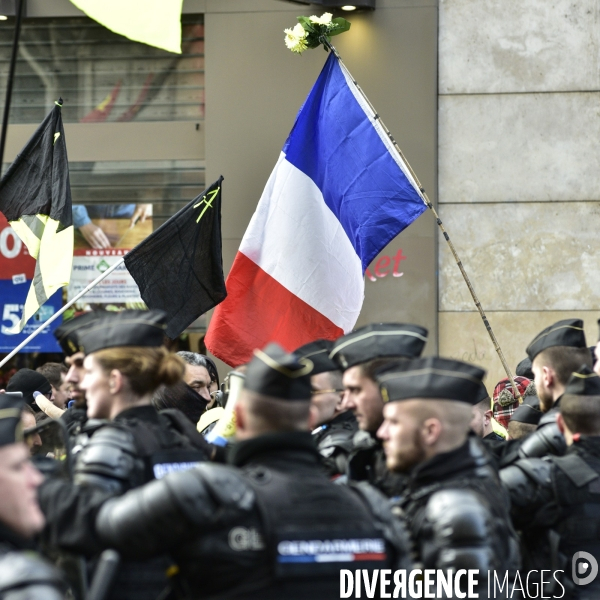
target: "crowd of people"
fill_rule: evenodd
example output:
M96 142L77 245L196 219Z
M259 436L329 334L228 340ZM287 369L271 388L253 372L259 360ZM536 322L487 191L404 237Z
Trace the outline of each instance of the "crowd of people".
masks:
M595 349L587 346L581 319L567 319L549 326L530 341L513 381L502 379L490 395L483 382L485 372L475 365L439 357L421 357L429 332L414 324L371 324L333 341L316 340L290 352L273 343L255 351L251 361L234 369L245 382L239 395L231 393L209 357L191 352L169 353L164 346L165 314L152 310L85 313L61 325L55 333L66 360L16 372L0 395L0 599L151 600L217 598L314 600L346 597L465 598L467 579L453 587L438 583L436 596L422 595L427 578L409 587L401 576L374 578L378 573L477 573L472 585L480 598L560 598L590 600L600 599L600 438L600 365L595 365ZM235 416L235 434L225 446L210 442L214 426L229 414ZM345 573L356 574L349 589Z

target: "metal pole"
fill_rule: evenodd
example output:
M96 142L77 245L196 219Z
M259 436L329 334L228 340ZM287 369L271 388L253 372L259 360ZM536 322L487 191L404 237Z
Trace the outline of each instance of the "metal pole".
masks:
M337 50L326 38L322 37L321 42L332 51L356 88L373 112L373 120L379 123L391 142L400 160L404 164L417 187L423 201L432 212L444 237L447 242L469 290L506 373L511 383L515 397L522 403L523 399L516 386L513 376L490 324L455 248L438 214L420 182L388 128L383 122L372 104L346 66Z
M51 317L37 328L35 331L22 342L9 354L0 362L0 368L5 364L43 330L61 315L80 298L92 289L119 266L124 263L124 258L122 258L104 272L91 283Z
M0 175L1 173L8 125L10 108L16 63L18 51L18 47L21 27L23 10L25 0L17 0L17 10L12 50L5 100L2 128L0 135Z

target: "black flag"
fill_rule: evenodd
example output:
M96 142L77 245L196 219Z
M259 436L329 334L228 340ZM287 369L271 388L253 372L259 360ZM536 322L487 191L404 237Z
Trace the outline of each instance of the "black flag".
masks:
M74 240L68 161L61 111L62 99L57 102L6 172L0 183L0 210L6 217L13 229L27 247L30 255L37 260L33 280L24 307L20 323L12 329L12 334L22 331L29 318L59 289L69 283L71 274Z
M150 309L163 309L167 314L167 326L166 333L172 340L182 333L193 321L225 299L226 291L222 263L221 218L221 189L222 177L173 216L125 256L125 265L137 284L142 298Z

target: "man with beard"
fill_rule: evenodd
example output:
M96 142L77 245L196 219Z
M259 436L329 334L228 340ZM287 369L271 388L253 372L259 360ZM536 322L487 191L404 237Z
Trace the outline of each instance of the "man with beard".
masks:
M527 348L527 353L532 363L532 368L541 410L545 414L540 421L538 428L555 422L557 413L559 412L561 399L568 381L572 373L577 371L583 364L592 369L592 357L586 343L582 319L566 319L558 322L545 329L537 335Z
M560 410L557 414L557 424L566 441L567 449L565 455L522 459L501 471L501 478L510 493L514 524L521 532L527 569L551 568L563 569L567 578L563 583L568 592L563 597L584 600L597 600L600 596L600 579L590 580L587 576L593 574L593 568L582 574L576 559L577 554L587 554L598 559L600 554L600 377L586 366L573 373L562 393ZM578 575L579 581L568 581L571 573Z
M582 319L568 319L557 322L546 328L536 336L527 348L527 354L532 363L535 386L542 414L535 432L525 438L510 441L506 444L488 446L501 467L506 467L520 458L541 457L549 454L562 455L566 449L565 441L556 423L556 417L560 410L561 398L570 375L584 365L592 367L591 353L586 345Z
M85 356L78 337L84 328L92 324L98 317L98 312L87 312L65 322L55 330L54 334L65 355L65 363L68 369L64 381L68 385L70 398L74 401L74 405L65 412L61 418L66 424L70 436L75 437L81 433L87 421L87 410L85 393L80 386L84 376L83 363Z
M314 367L311 373L311 404L315 412L315 428L312 433L327 473L332 477L337 477L346 473L349 455L353 447L352 440L358 429L357 421L353 413L344 406L343 399L343 389L342 374L337 365L329 357L334 342L326 340L318 340L300 347L294 353L301 358L307 358L313 362Z
M375 376L376 371L391 363L420 356L427 340L427 330L420 326L408 324L380 324L367 325L339 338L334 344L329 357L343 370L344 400L345 407L353 412L357 420L360 431L353 438L354 449L349 457L348 478L354 481L367 481L379 489L390 498L402 492L404 478L398 474L392 473L387 469L384 452L380 442L375 435L383 420L383 409L384 403Z
M469 435L472 406L480 400L483 370L463 362L433 357L398 363L377 373L384 404L384 420L377 433L382 440L389 470L407 475L408 479L402 496L393 502L396 513L409 529L418 563L425 569L479 569L479 573L509 571L509 581L519 566L518 544L507 513L508 499L502 489L496 471L490 466L478 438ZM477 589L481 597L487 597L487 579L479 578Z
M21 419L22 410L25 405L22 400L0 393L0 496L2 500L0 504L0 598L7 600L33 599L60 600L65 598L66 587L59 572L43 560L36 553L32 538L44 528L44 517L39 507L36 496L38 486L42 483L43 477L30 461L28 447L23 441Z

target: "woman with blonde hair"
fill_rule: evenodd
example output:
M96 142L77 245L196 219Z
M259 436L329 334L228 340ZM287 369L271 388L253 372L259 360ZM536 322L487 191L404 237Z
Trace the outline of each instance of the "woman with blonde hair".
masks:
M173 471L189 468L209 458L211 449L189 420L178 410L172 409L158 412L152 404L153 392L162 385L173 385L181 380L185 368L182 359L163 348L165 317L161 311L125 311L118 313L101 313L77 331L78 349L86 355L83 364L84 373L80 386L85 393L89 420L84 430L89 436L77 439L73 483L56 480L47 481L40 489L40 502L47 519L46 534L49 542L56 547L92 558L101 550L93 526L96 512L107 497L120 494ZM169 565L162 559L150 561L123 563L110 600L153 600L168 586L164 570Z

